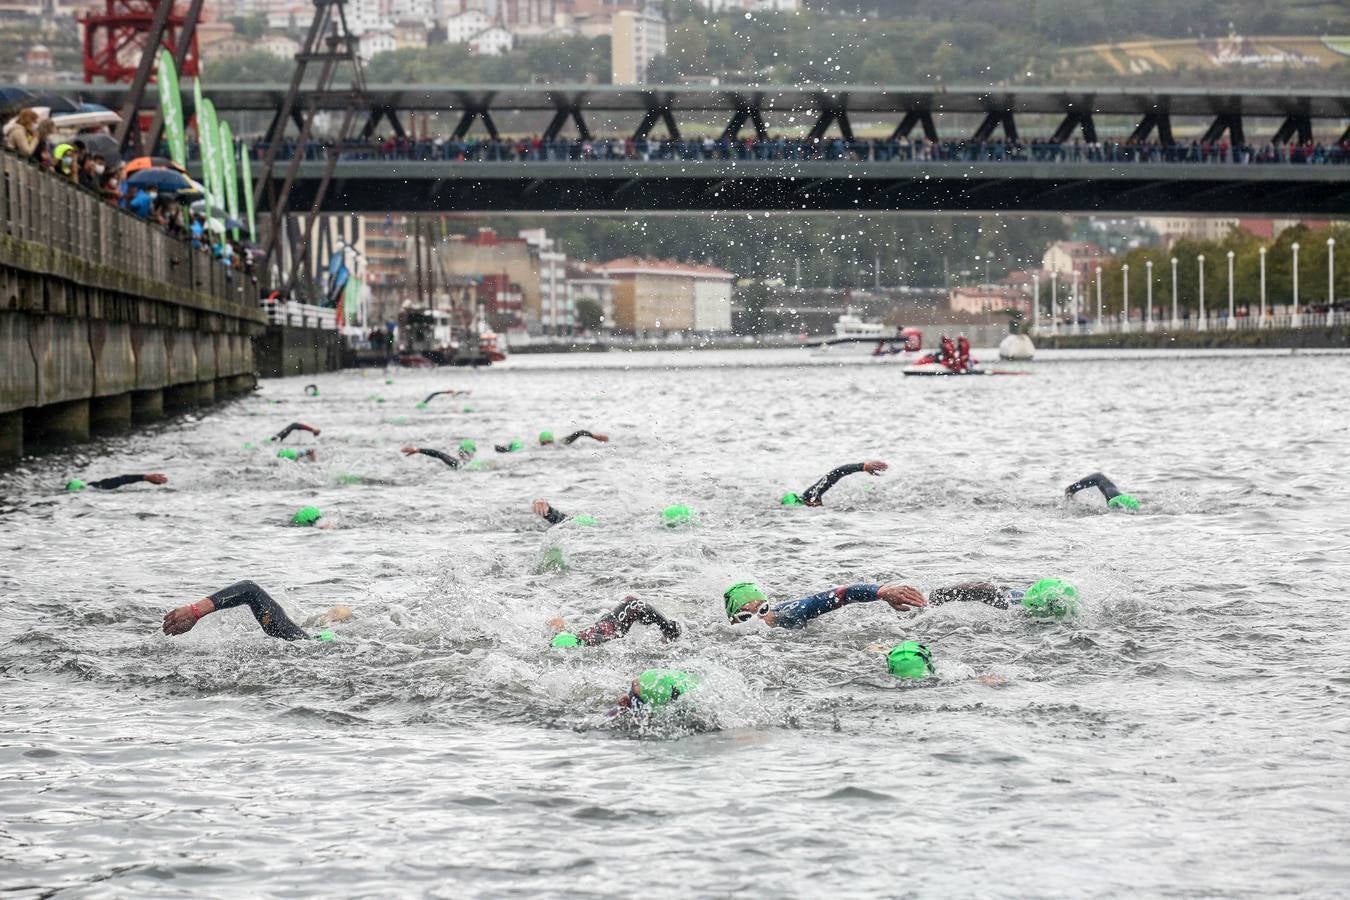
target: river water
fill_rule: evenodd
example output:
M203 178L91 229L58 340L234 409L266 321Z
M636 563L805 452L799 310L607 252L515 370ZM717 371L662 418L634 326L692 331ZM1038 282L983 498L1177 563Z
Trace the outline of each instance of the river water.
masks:
M794 350L521 358L490 372L353 372L265 382L255 396L145 432L34 460L0 475L0 890L13 897L440 896L1345 896L1350 882L1350 649L1345 601L1350 560L1350 356L1298 354L1108 358L1066 353L1030 364L1031 377L915 379L886 364L804 364ZM780 600L853 581L906 581L925 590L971 577L1023 585L1046 574L1072 580L1086 601L1080 618L1052 625L966 603L902 617L881 603L848 607L793 633L726 624L719 595L729 582L753 578ZM258 581L299 618L344 602L356 612L336 644L265 639L245 610L221 611L177 639L158 633L162 613L245 577ZM631 592L685 624L685 637L668 645L641 625L624 640L586 651L547 650L549 617L584 626ZM701 689L644 723L602 715L638 671L662 665L701 674ZM841 463L871 458L891 463L885 476L845 478L820 509L781 509L775 499ZM877 650L907 638L932 645L939 677L918 685L892 681ZM1139 514L1107 513L1099 495L1063 502L1062 486L1100 468L1145 504ZM245 447L298 418L323 429L287 442L319 448L318 464L291 463ZM469 472L397 452L405 444L451 449L462 436L477 439L487 465ZM64 480L163 470L170 484L65 494ZM612 442L539 450L532 436L580 427L610 432ZM529 511L536 496L601 523L548 528ZM286 528L291 512L317 504L333 530ZM692 526L667 530L657 513L677 501L697 511ZM473 394L414 406L430 390L454 387ZM500 457L487 444L519 437L529 449ZM567 572L540 565L549 549L562 552Z

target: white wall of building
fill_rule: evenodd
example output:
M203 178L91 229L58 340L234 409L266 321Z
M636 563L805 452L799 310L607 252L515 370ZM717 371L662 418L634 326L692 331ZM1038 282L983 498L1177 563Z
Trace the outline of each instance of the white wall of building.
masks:
M728 277L715 278L707 277L697 277L694 282L694 330L701 332L727 332L731 330L731 311L732 279Z
M511 50L514 45L514 37L509 31L499 27L492 27L478 33L471 38L468 42L469 51L474 54L485 56L494 56L501 55Z
M491 25L491 20L486 13L480 10L469 10L465 12L450 16L446 21L446 39L448 44L466 44L476 35L488 29Z

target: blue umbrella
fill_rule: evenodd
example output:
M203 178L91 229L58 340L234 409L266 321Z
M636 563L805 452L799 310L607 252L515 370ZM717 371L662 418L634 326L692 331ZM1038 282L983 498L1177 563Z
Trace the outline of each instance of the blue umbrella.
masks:
M197 193L198 189L190 179L181 173L169 168L153 167L140 170L127 179L126 184L143 190L156 189L162 194Z

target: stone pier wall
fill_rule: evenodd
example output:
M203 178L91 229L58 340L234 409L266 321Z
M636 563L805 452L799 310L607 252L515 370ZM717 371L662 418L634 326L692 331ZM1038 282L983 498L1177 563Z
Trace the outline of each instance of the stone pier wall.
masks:
M134 275L112 264L98 263L51 246L0 233L0 460L17 458L26 451L83 440L252 390L255 366L252 338L264 330L264 314L241 293L206 282L204 290L194 290ZM169 252L192 253L186 246Z

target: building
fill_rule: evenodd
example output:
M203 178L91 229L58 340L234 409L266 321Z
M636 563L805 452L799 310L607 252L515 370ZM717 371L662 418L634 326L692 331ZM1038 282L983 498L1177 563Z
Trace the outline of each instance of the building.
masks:
M1051 244L1043 256L1042 269L1048 272L1058 272L1061 276L1070 275L1074 272L1088 273L1103 261L1104 255L1099 247L1092 243L1077 241L1058 241Z
M359 42L359 54L363 62L368 62L375 56L381 53L391 52L397 49L398 45L392 27L367 31L360 33Z
M489 21L512 31L521 27L554 25L567 10L568 0L446 0L445 11L452 16L473 12L479 12L485 15Z
M492 27L492 20L482 10L469 10L450 16L446 21L445 27L446 33L446 43L453 44L467 44L474 36Z
M396 321L403 301L414 293L415 279L411 269L413 257L408 220L405 216L388 215L384 216L363 216L362 230L366 265L366 284L372 295L370 321L376 323Z
M602 268L578 262L569 262L566 271L568 295L574 313L583 302L592 303L601 310L603 328L613 328L614 316L614 282Z
M271 7L267 13L267 25L270 30L279 30L292 31L309 28L312 23L314 8L312 4L294 3Z
M638 11L623 11L615 13L612 18L612 84L646 84L648 66L653 60L666 54L666 23L661 13L650 6Z
M1165 247L1169 247L1182 239L1209 241L1222 240L1235 228L1240 227L1240 219L1234 218L1190 217L1178 216L1141 217L1141 223L1157 234Z
M256 49L264 51L280 59L287 60L294 60L300 49L300 45L296 40L281 34L269 34L264 36L254 45Z
M393 33L396 49L410 48L423 49L428 46L428 28L424 21L416 19L403 19L395 23Z
M1032 296L1019 287L1005 284L988 284L974 286L953 288L949 294L949 305L952 312L974 315L991 315L1011 309L1020 311L1024 316L1032 316Z
M475 34L467 43L468 49L471 54L483 56L498 56L510 51L514 46L514 34L499 26L494 26Z
M511 281L505 273L485 275L475 286L475 296L478 304L482 306L493 329L497 331L517 331L525 328L522 286Z
M616 330L633 333L694 331L705 332L731 331L731 291L735 275L715 267L662 260L647 260L628 257L612 261L600 267L613 282L613 322Z
M540 307L540 282L537 265L529 245L524 238L509 238L500 236L494 229L485 227L470 236L453 235L437 247L441 269L448 277L465 276L480 278L489 275L501 275L510 283L518 286L522 296L522 306L527 322L539 323Z
M533 311L533 318L544 332L551 334L571 334L575 325L574 309L567 285L567 258L554 239L547 236L545 228L521 230L518 234L528 245L538 278L539 290L538 308Z
M699 4L712 12L771 11L796 11L802 9L801 0L696 0Z

